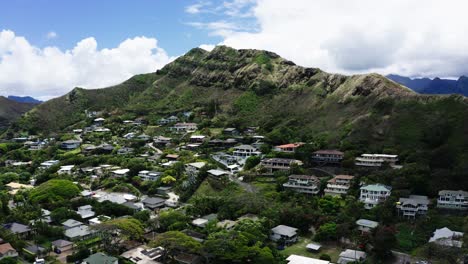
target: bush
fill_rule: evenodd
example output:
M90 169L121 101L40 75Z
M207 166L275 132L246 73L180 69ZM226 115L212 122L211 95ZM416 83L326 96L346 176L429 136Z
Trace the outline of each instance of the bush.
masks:
M324 253L320 255L319 259L321 260L325 260L330 261L332 260L330 255Z

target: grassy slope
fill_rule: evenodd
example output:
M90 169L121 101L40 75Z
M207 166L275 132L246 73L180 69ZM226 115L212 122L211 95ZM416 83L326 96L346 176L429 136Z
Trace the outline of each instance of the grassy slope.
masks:
M12 123L10 122L16 121L23 114L31 109L35 106L35 104L23 103L18 102L11 100L8 99L2 96L0 96L0 131L1 131L6 128Z

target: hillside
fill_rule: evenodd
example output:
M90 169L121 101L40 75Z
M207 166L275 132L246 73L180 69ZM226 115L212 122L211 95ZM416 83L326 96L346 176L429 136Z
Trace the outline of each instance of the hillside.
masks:
M274 144L295 140L320 142L330 147L352 148L356 150L369 151L395 150L404 155L417 150L419 154L410 158L436 160L440 154L449 151L443 158L452 165L462 164L462 158L468 148L468 121L468 100L461 96L435 96L419 95L407 88L377 74L347 76L327 73L315 68L304 68L284 59L273 53L259 50L238 50L221 46L209 52L196 48L155 73L139 75L117 86L98 90L75 89L65 96L43 103L27 114L18 124L16 130L28 130L32 133L60 131L84 119L84 110L104 110L109 113L145 116L153 125L160 117L187 110L207 114L202 125L219 127L228 126L242 127L258 125Z
M10 100L2 96L0 96L0 132L8 127L12 122L17 120L20 116L34 107L34 104L15 102L17 101Z
M23 103L28 103L39 104L43 102L41 101L36 99L29 96L17 96L9 95L7 98L10 100Z
M462 76L457 80L446 79L436 78L432 79L426 78L418 78L412 79L407 77L396 75L391 74L386 77L396 82L406 86L415 91L422 94L460 94L468 97L468 77Z

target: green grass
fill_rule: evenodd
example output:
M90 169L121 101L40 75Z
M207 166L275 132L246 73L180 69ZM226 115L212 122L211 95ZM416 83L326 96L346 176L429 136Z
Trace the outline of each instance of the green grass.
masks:
M336 262L338 259L341 252L341 249L333 246L326 245L322 245L322 247L318 253L313 253L309 251L306 249L306 245L312 242L312 240L308 238L302 237L300 237L298 242L288 247L281 251L280 252L282 255L287 256L293 254L307 257L318 258L323 254L326 254L330 256L333 262L337 263Z

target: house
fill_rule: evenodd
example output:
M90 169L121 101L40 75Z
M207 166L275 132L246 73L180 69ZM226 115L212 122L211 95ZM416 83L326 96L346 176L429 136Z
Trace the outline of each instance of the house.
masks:
M164 199L157 197L149 197L143 200L142 201L142 202L146 208L153 210L164 206L165 204L165 199Z
M283 186L284 188L292 190L296 192L312 194L318 194L320 190L320 181L316 176L308 175L292 175L287 178L289 178L288 182L284 183Z
M81 216L81 218L85 219L93 217L95 214L96 213L92 210L92 206L90 205L86 205L78 207L77 214Z
M70 241L61 239L60 239L52 242L52 246L56 249L60 250L60 252L64 252L72 250L74 246L74 243Z
M129 132L131 133L128 133L124 135L123 134L123 138L127 139L128 140L132 139L137 135L133 132Z
M396 206L399 215L402 215L403 217L414 218L421 215L426 215L428 210L428 206L430 202L430 201L427 196L411 195L407 198L400 198L399 201Z
M194 219L191 223L193 223L191 224L197 227L204 228L207 224L209 221L208 219L202 218L198 218Z
M26 190L34 188L32 185L23 184L15 182L11 182L5 185L9 191L9 194L14 195L19 191L22 190Z
M306 245L306 248L308 251L317 253L320 250L321 246L320 244L314 243L310 243Z
M152 138L148 135L144 134L141 134L136 137L137 140L146 141L150 141L151 139Z
M241 146L236 146L234 147L233 156L243 158L247 158L253 156L257 156L261 155L261 152L256 148L250 145L239 145Z
M226 135L235 136L239 135L239 131L235 128L225 128L222 132L222 134Z
M201 143L199 144L203 143L206 139L206 136L202 135L191 135L189 141L192 143Z
M115 257L109 256L101 252L97 252L99 253L96 253L83 260L82 264L84 263L89 264L118 264L118 259Z
M307 257L296 255L292 254L294 255L291 255L285 260L288 261L287 264L331 264L331 262L330 261L322 260L314 258Z
M346 264L350 262L358 262L363 261L367 258L367 254L365 252L356 250L346 249L346 250L340 253L339 258L337 264Z
M146 248L142 246L137 247L122 253L120 256L124 258L133 263L142 264L159 264L158 260L162 258L164 254L165 253L164 248L160 247L154 248Z
M390 166L394 167L396 166L396 162L398 162L398 155L378 154L362 154L361 156L356 158L355 160L355 164L356 166L369 167L381 167L384 163L388 163Z
M93 132L100 133L108 133L112 131L108 128L102 127L98 127L100 128L96 128Z
M104 118L97 118L93 120L93 125L98 126L102 126L104 124L105 120Z
M383 202L390 196L392 187L381 184L369 184L371 185L366 185L360 188L360 201L364 203L365 210L366 209L370 209Z
M165 125L170 123L170 121L169 120L165 118L162 118L158 120L158 124L161 125Z
M279 225L271 229L270 235L270 239L275 242L282 243L286 244L284 245L289 245L294 243L297 242L298 238L297 233L298 228L291 227L284 225Z
M228 230L232 230L237 223L238 222L231 220L226 220L228 219L221 221L216 224L217 227L222 228Z
M90 226L85 225L81 225L79 226L73 227L65 230L65 234L64 234L66 238L72 241L76 241L86 239L94 235L95 232L88 227Z
M351 183L354 178L354 176L346 175L336 175L336 176L327 182L327 186L325 190L324 189L325 195L337 196L342 195L346 195L351 185Z
M62 223L62 227L63 226L65 230L69 229L83 225L84 225L83 223L73 219L70 219L66 220L66 221Z
M59 170L56 172L59 174L66 174L71 175L72 173L72 171L75 166L76 165L67 165L65 166L61 166Z
M266 174L274 174L274 172L279 171L288 171L290 170L292 165L296 165L301 166L303 163L301 161L293 159L277 158L268 158L261 161L261 166L265 168L266 170Z
M154 143L160 145L166 145L171 143L172 138L162 136L158 136L153 138Z
M178 117L173 115L173 116L168 117L167 120L171 123L179 122L179 118Z
M208 170L208 176L212 178L213 179L219 180L220 179L224 176L228 176L231 174L228 172L223 170L215 169L210 169L212 170Z
M185 230L180 231L190 237L191 237L195 240L201 243L203 243L205 240L207 236L207 235L189 229L185 229Z
M119 149L118 148L117 154L120 155L125 155L132 154L134 150L135 149L127 147L123 147Z
M5 244L0 244L0 260L6 258L14 258L18 257L18 252L12 247L10 243L3 243Z
M360 232L363 233L369 233L378 226L378 222L370 220L364 219L360 219L356 221L356 225L358 226L358 230L362 231Z
M201 168L202 168L207 164L204 162L196 162L192 163L189 163L185 165L185 169L188 175L194 176L198 175L199 172Z
M58 164L59 162L59 160L51 160L43 162L40 164L40 168L43 169L47 169L53 166Z
M159 187L155 190L157 190L157 194L163 195L167 195L170 191L171 193L172 187L170 186L162 186L160 187Z
M36 244L34 245L29 245L22 249L25 251L37 257L41 257L45 256L46 252L46 250L45 248L40 246Z
M139 177L144 181L157 181L160 177L162 174L161 172L151 171L145 170L138 172L138 177Z
M317 163L326 164L334 164L339 163L343 160L344 156L344 153L338 150L319 150L312 153L312 160Z
M99 215L101 216L98 216L89 220L88 222L91 226L100 224L107 221L111 219L111 217L103 215Z
M98 149L103 153L110 153L114 150L114 146L110 145L112 144L107 144L105 143L100 145L96 148Z
M177 133L193 132L197 130L197 124L195 123L177 123L170 129L173 131Z
M30 235L31 234L31 230L29 227L29 226L18 223L6 223L8 224L3 224L3 228L4 228L10 231L11 233L16 235L21 238L24 238Z
M178 159L179 157L179 155L175 154L167 154L165 158L169 160L173 160L174 161Z
M77 148L80 147L81 143L80 141L76 140L66 140L68 141L63 141L60 146L61 149L68 150L72 150Z
M127 174L131 171L128 169L117 169L119 170L115 170L111 172L113 177L125 177L129 175Z
M446 190L442 190L438 192L439 196L437 200L437 208L450 209L464 210L468 210L468 192L459 190L460 191Z
M430 244L432 242L442 246L455 247L461 248L463 243L463 237L464 233L450 230L449 228L445 227L440 229L436 229L433 235L429 240Z
M276 146L275 145L274 150L278 152L290 153L294 153L298 147L299 147L305 144L303 143L289 143L291 144L287 144Z

